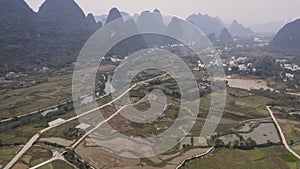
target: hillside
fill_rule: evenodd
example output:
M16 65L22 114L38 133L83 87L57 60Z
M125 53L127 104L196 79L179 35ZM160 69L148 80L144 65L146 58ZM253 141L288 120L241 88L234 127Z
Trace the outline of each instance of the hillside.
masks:
M244 27L241 23L238 23L235 19L230 26L229 28L229 32L234 36L241 36L239 37L249 36L253 34L254 32L249 28Z
M188 17L186 20L190 22L196 26L201 30L207 35L214 33L217 37L218 36L220 35L223 28L225 28L225 27L222 21L217 17L212 17L207 15L203 15L199 13L200 14L194 14Z
M74 62L78 53L87 39L101 26L94 21L92 15L86 16L74 0L66 0L62 1L58 0L46 0L40 8L38 13L33 12L29 7L24 0L2 0L0 3L0 40L0 73L6 71L17 71L28 70L43 66L56 67L60 67Z
M285 25L277 34L272 43L272 47L279 49L288 50L295 50L299 51L300 43L300 19L299 19Z
M35 25L36 25L38 21L38 17L29 7L23 0L1 0L0 3L0 54L1 52L0 61L0 70L2 67L2 70L7 68L4 63L11 65L18 65L15 61L19 61L25 54L28 58L32 56L31 49L37 47L35 42L37 41L38 37L38 30Z

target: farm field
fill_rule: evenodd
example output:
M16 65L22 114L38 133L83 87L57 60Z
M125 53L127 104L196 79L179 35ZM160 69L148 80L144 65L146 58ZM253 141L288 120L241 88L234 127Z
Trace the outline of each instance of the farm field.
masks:
M52 157L52 153L51 150L48 149L43 147L35 146L36 147L31 147L26 153L19 161L16 165L17 167L19 162L19 165L26 165L28 167L32 167L49 159Z
M300 166L300 161L286 151L284 147L274 146L276 147L261 148L253 150L244 150L222 149L215 152L210 156L194 160L186 164L183 168L196 169L206 168L217 169L238 169L242 168L255 169L296 169Z
M148 158L139 159L135 159L123 157L118 156L111 153L94 144L90 139L85 139L85 142L81 143L76 149L77 154L81 156L84 160L88 161L97 168L108 168L112 167L120 169L123 168L137 168L141 167L145 168L150 169L158 167L166 169L170 169L175 168L185 159L193 156L198 154L206 152L209 148L195 148L185 151L180 151L173 149L163 154Z
M1 114L0 119L10 118L14 116L22 115L48 107L59 104L72 99L71 96L71 83L72 73L68 74L51 76L47 78L47 82L43 82L39 84L26 88L17 89L13 89L8 91L2 91L0 97L0 101L4 104L0 104L0 110Z
M65 162L60 160L56 160L52 162L39 168L40 169L57 169L55 168L60 169L74 169L74 168Z
M1 147L0 150L0 165L4 165L4 166L14 157L16 153L20 148L21 147L15 146L13 147Z
M199 136L208 112L211 99L211 94L206 94L201 98L200 107L200 113L193 127L184 143L173 148L164 155L133 161L125 158L112 157L110 153L100 150L97 156L101 156L101 163L93 154L97 148L94 145L86 146L82 143L75 149L77 154L83 159L91 164L94 164L101 168L106 167L138 167L143 166L149 168L159 167L168 168L173 168L180 164L184 159L204 151L206 147L202 147L196 143L192 143L190 140ZM146 84L140 85L129 92L130 98L134 107L142 111L148 110L150 106L148 101L150 88L156 87L167 93L167 98L168 104L164 105L164 112L157 120L147 124L140 124L131 122L120 115L126 111L126 108L108 122L114 129L128 136L139 137L148 137L156 135L162 132L171 126L178 115L179 106L180 102L178 97L167 88L176 88L177 86L173 84L171 79L164 78L152 84ZM255 95L250 91L242 89L230 88L227 89L227 97L225 110L221 120L216 130L217 135L225 135L231 132L244 121L255 119L265 119L270 117L266 107L273 100L267 97ZM47 122L59 118L67 119L76 116L74 109L70 109L67 107L60 108L66 110L61 114L49 113L49 117L42 117L37 121L29 121L24 125L14 127L9 133L3 132L0 133L3 137L2 143L13 143L24 144L33 134L46 127ZM41 137L37 143L44 143L44 142L56 144L65 148L71 145L85 133L74 128L80 123L77 119L54 128L42 134ZM241 160L246 166L251 165L259 167L279 167L284 168L289 165L293 169L299 163L288 159L292 158L284 153L277 154L275 158L266 153L264 157L251 161L245 159L252 155L237 149L220 150L220 152L227 151L241 153ZM249 137L254 140L259 144L268 143L269 139L277 143L279 139L273 126L262 124L262 126L258 126L251 132L242 134L245 139ZM49 152L45 152L35 149L27 152L15 166L15 168L28 168L48 159L49 157ZM104 118L108 118L117 111L114 104L101 108L101 112ZM97 101L99 106L111 101L111 96L109 95ZM50 168L56 165L68 165L61 161L49 164L43 167ZM35 151L46 154L38 158L33 155ZM298 123L290 120L288 124L297 127ZM208 139L208 145L213 146L213 140ZM88 106L82 106L81 109L87 111ZM92 124L98 124L96 119L92 119ZM297 133L291 132L290 135L297 136ZM191 162L191 167L195 166ZM255 150L249 150L250 153ZM269 166L265 164L270 162ZM234 168L237 166L228 166ZM264 149L258 149L264 151Z
M298 121L287 119L279 119L277 118L279 123L288 143L292 143L292 144L300 141L300 122Z

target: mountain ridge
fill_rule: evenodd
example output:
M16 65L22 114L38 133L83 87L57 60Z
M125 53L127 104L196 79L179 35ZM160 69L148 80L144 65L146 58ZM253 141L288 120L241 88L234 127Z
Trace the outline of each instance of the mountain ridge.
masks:
M235 36L241 36L239 37L249 36L254 34L254 32L249 28L244 27L243 25L235 20L234 20L228 29L231 34Z
M63 1L57 0L46 0L40 8L38 12L33 11L24 0L0 0L0 51L1 55L0 60L0 73L9 70L17 71L26 69L30 70L34 67L48 66L53 67L59 67L67 65L75 61L76 58L84 43L100 26L91 21L91 15L86 17L81 9L74 0L67 0Z
M291 22L285 25L276 35L271 45L273 48L277 48L285 50L293 50L300 51L299 46L300 48L300 19L298 19L296 20Z
M201 30L207 35L213 33L217 36L219 36L220 35L223 28L225 28L225 26L223 22L217 17L212 17L207 15L203 15L200 13L198 14L193 14L189 16L186 20L190 22L196 26Z

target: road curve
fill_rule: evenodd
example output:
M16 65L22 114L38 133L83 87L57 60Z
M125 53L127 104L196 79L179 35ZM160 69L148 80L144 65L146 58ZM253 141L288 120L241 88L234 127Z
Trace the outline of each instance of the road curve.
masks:
M195 158L197 158L208 155L209 154L214 150L215 150L215 147L213 146L205 152L194 156L192 157L190 157L182 161L176 168L177 169L178 169L183 166L185 162L191 160Z
M276 126L278 130L283 144L288 151L300 160L300 156L295 152L291 149L286 140L282 130L278 122L275 117L273 112L268 105L267 108L272 118L275 123Z

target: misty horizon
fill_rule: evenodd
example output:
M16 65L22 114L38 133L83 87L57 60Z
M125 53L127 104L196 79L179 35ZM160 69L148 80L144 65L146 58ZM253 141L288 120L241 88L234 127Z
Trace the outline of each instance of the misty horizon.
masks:
M231 0L224 2L216 2L216 0L208 2L194 2L191 0L174 2L162 1L157 2L149 0L145 0L142 4L136 0L129 1L125 0L121 2L115 0L109 1L74 0L82 9L86 14L91 13L96 16L107 14L111 8L115 7L122 11L126 12L132 15L135 13L140 13L144 11L158 9L163 13L176 16L180 18L184 19L193 14L206 14L210 16L218 17L227 24L231 23L234 19L246 26L258 24L277 22L288 22L296 19L300 17L300 11L297 9L300 5L300 1L294 0L285 1L281 0L275 3L271 0L267 0L263 2L256 0L249 2L243 2L236 0ZM39 8L44 1L45 0L25 0L34 11L38 11Z

